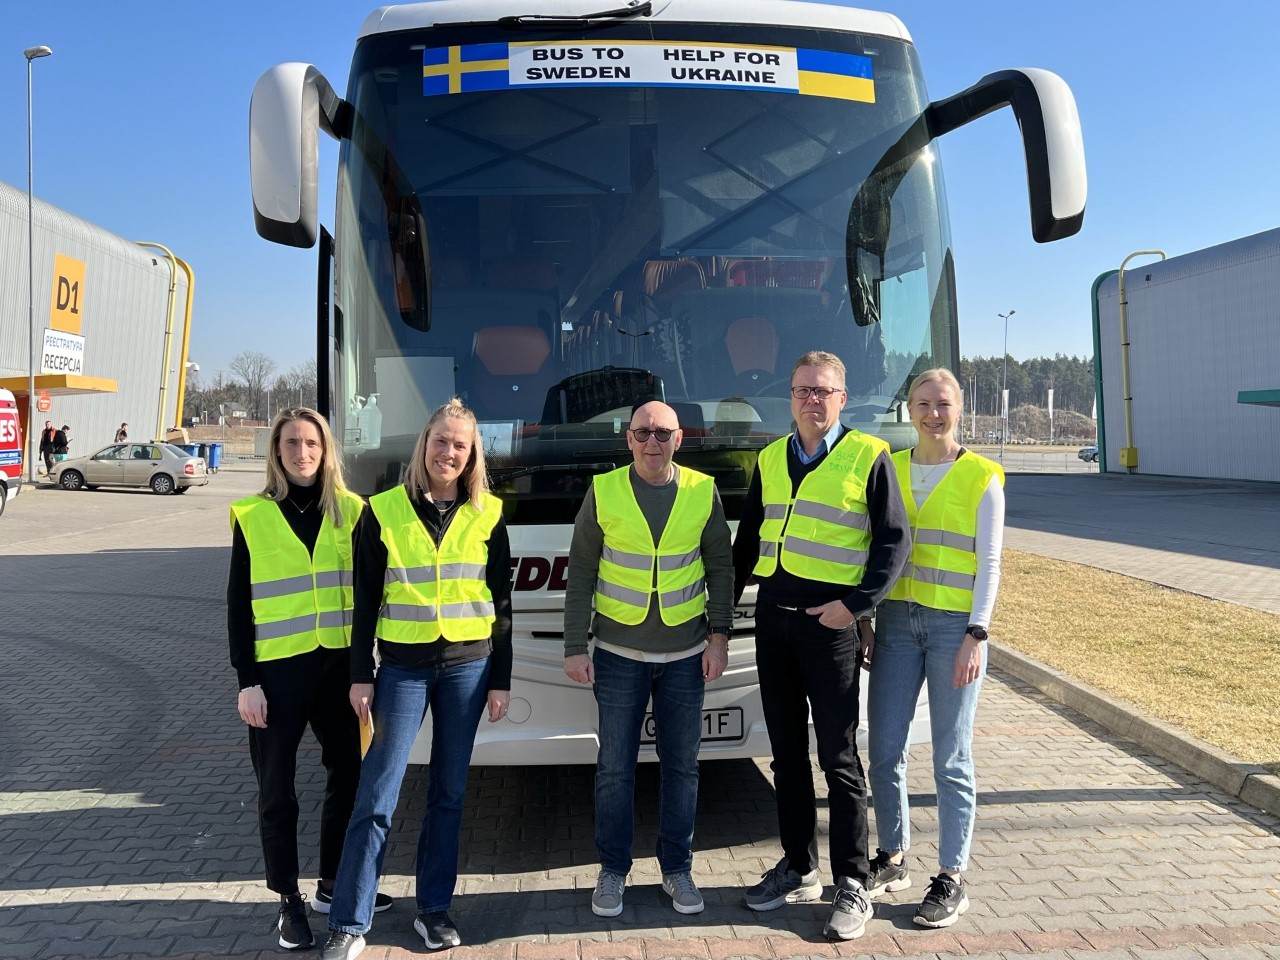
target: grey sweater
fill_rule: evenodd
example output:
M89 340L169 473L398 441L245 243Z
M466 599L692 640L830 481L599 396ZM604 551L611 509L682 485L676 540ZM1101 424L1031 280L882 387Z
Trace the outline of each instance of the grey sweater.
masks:
M590 629L601 642L647 652L668 653L690 649L706 638L709 624L727 627L732 625L734 576L731 538L718 492L714 493L711 514L699 540L708 596L706 615L673 627L663 624L657 602L651 602L646 618L640 625L628 626L600 614L593 615L593 599L604 538L597 516L593 487L588 490L576 519L570 550L564 619L565 657L587 653ZM657 486L646 483L631 467L629 475L636 500L649 525L654 544L659 542L673 507L678 487L677 472L670 483Z

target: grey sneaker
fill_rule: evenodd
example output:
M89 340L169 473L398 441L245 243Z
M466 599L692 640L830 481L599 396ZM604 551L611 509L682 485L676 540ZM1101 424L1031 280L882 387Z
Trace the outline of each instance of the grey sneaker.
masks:
M682 871L663 875L662 886L665 893L671 897L674 909L680 914L696 914L702 912L705 906L704 900L689 871Z
M878 849L876 857L870 861L870 872L867 895L872 900L886 892L896 892L909 888L912 884L904 858L901 864L892 863L890 855L883 850Z
M824 934L828 940L851 940L861 937L865 932L865 925L873 915L873 909L863 886L859 881L842 876L837 882L831 914L824 928Z
M603 917L616 917L622 912L626 880L626 876L621 876L602 869L599 874L596 885L591 898L591 906L594 914Z
M785 857L763 875L761 881L746 890L744 897L746 905L755 911L766 911L775 909L787 903L809 902L821 899L822 885L815 870L802 875L789 868L788 862Z

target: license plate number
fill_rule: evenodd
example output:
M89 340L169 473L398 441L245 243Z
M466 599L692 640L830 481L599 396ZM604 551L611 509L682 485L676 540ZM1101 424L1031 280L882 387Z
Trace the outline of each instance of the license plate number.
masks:
M701 742L736 741L743 739L743 710L740 706L707 710L703 712ZM641 739L641 744L652 744L656 742L656 726L652 712L645 715Z

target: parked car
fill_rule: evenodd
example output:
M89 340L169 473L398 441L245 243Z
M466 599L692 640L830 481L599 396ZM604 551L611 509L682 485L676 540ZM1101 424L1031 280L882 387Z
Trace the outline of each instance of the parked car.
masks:
M1088 462L1098 462L1099 458L1099 453L1097 445L1090 445L1080 449L1078 453L1079 459Z
M66 460L55 465L52 475L54 482L67 490L91 489L98 486L123 486L148 487L156 494L185 493L191 486L202 486L208 484L208 472L203 458L191 455L174 445L163 443L123 443L105 447L90 455Z

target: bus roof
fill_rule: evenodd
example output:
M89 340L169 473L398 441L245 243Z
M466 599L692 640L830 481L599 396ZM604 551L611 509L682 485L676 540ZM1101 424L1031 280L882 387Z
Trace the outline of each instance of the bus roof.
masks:
M912 39L904 25L895 15L833 4L792 0L655 0L652 13L638 21L762 24L781 24L883 36L908 42ZM367 17L359 33L360 38L372 35L455 23L492 22L504 17L527 15L587 16L620 6L607 0L428 0L423 2L379 8Z

